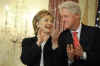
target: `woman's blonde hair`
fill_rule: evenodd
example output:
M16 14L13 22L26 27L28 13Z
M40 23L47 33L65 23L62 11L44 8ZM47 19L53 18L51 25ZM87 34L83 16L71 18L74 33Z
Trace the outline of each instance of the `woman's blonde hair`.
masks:
M47 10L42 10L40 11L34 16L33 21L32 21L35 34L36 35L37 35L38 29L37 24L40 20L42 18L47 15L50 15L52 19L52 22L54 18L52 14Z

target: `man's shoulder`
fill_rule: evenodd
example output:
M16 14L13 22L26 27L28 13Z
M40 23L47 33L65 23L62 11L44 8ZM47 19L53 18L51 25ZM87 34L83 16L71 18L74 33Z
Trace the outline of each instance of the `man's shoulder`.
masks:
M92 31L96 31L99 30L100 32L100 28L94 26L90 26L82 24L82 28L86 30Z

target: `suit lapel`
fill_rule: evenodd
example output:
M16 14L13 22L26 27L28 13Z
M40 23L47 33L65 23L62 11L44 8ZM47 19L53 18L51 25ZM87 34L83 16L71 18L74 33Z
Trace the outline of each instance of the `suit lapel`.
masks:
M82 26L80 36L80 43L83 48L83 50L85 50L86 52L88 45L88 31L86 26L82 24Z

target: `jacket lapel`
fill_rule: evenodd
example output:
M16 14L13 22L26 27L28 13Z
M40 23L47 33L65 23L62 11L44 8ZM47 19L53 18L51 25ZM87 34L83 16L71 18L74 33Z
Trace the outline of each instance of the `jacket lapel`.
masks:
M84 52L85 51L89 50L87 49L88 47L88 31L86 26L82 24L82 27L80 35L80 43L83 48Z

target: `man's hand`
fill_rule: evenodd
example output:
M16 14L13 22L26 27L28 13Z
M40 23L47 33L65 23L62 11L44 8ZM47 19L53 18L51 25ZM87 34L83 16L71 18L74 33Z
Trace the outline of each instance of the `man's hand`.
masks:
M83 49L80 45L76 48L73 47L73 44L67 44L66 50L67 52L68 59L73 61L77 55L77 57L79 57L83 56Z
M72 61L74 60L74 48L72 44L67 44L66 50L67 52L68 59Z
M78 57L83 56L83 49L81 45L80 44L75 48L74 49L74 55L78 56L80 56Z

